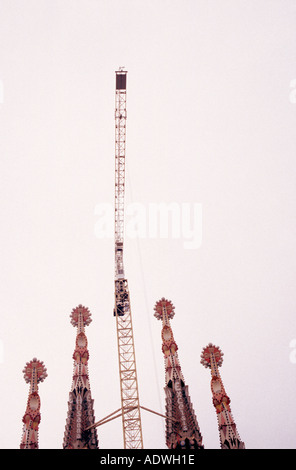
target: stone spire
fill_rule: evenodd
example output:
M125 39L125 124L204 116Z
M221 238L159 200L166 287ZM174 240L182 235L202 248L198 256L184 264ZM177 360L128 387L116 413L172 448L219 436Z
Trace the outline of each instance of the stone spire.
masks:
M68 408L68 412L65 429L63 444L64 449L82 448L87 449L94 449L98 448L98 441L96 428L85 429L95 423L93 405L94 401L91 396L88 371L88 366L89 354L87 346L87 338L84 330L85 326L90 324L91 320L91 314L86 307L80 305L72 310L70 317L72 326L77 327L76 346L73 354L74 364L74 368L72 386L69 395Z
M178 347L174 339L172 330L170 324L170 320L175 315L173 303L163 298L157 302L154 308L155 312L154 316L161 321L163 325L161 334L162 340L162 349L165 360L165 378L166 414L166 444L169 449L203 449L202 437L193 407L189 396L188 387L185 383L177 353Z
M211 389L213 397L213 404L217 414L220 443L221 449L244 449L245 445L241 440L236 428L236 425L233 418L230 407L230 399L227 395L219 372L218 367L221 367L223 360L223 353L220 348L210 343L203 350L201 356L201 363L207 368L211 368Z
M38 449L39 447L38 438L39 426L41 419L40 408L41 404L40 397L38 393L38 383L43 382L47 375L46 369L42 361L35 358L29 362L27 362L23 371L25 381L30 384L30 387L26 411L23 417L23 432L20 447L22 449Z

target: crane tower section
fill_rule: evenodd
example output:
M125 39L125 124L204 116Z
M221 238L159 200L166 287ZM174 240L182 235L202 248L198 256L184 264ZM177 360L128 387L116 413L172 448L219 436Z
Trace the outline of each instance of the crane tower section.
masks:
M126 72L116 72L116 92L115 115L115 273L116 279L124 279L123 254L124 228L124 206L125 184L125 160L126 138L126 120L127 116L126 107Z
M124 211L125 177L126 125L127 114L126 109L126 92L127 72L120 70L115 72L116 76L115 130L115 306L114 313L116 320L120 384L122 417L124 448L128 449L143 448L142 429L138 388L132 320L128 282L125 277L123 259L124 233Z

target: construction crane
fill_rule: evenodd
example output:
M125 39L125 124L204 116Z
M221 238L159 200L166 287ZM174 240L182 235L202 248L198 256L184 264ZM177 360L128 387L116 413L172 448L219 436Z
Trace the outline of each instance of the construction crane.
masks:
M121 399L121 408L124 444L124 449L143 449L143 443L141 418L134 344L132 318L128 285L128 281L125 277L123 259L124 235L124 206L125 184L126 120L127 120L126 101L126 94L127 72L120 68L116 73L115 126L115 303L114 314L116 321Z

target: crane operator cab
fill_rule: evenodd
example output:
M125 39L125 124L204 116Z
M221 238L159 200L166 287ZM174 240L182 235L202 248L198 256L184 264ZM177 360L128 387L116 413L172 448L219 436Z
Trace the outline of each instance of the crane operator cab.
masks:
M127 74L128 73L121 70L116 72L116 90L126 90L126 80Z
M115 297L116 305L114 311L114 316L119 315L117 316L122 316L128 312L129 310L129 295L128 291L127 280L123 279L120 279L115 281Z

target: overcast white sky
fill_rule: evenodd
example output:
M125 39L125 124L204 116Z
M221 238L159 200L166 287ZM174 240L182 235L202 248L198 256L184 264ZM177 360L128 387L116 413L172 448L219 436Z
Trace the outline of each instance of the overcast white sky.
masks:
M49 376L40 386L41 405L40 448L62 448L68 397L72 380L75 331L68 320L72 309L81 303L91 309L93 321L86 330L90 350L89 374L97 421L120 407L114 299L114 253L112 237L97 238L96 227L100 220L95 208L114 203L114 132L115 70L124 65L128 73L127 98L127 183L126 204L138 203L146 215L152 204L176 202L177 207L202 207L202 244L194 249L185 248L185 235L162 237L126 238L125 265L130 289L141 405L164 413L164 364L161 348L161 325L152 314L155 302L164 296L173 302L176 312L172 325L182 368L204 440L204 448L219 448L218 428L210 390L210 372L200 364L200 352L210 341L220 346L225 355L221 373L239 432L247 448L295 448L296 422L295 400L296 384L295 266L296 140L296 2L275 0L144 0L0 0L0 46L1 296L0 361L1 383L1 448L19 448L28 389L21 372L26 362L36 356L46 364ZM142 412L144 448L165 448L164 422L161 417ZM123 448L121 420L116 420L97 429L101 449Z

